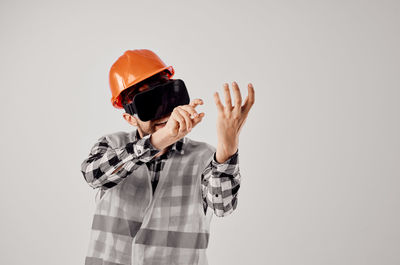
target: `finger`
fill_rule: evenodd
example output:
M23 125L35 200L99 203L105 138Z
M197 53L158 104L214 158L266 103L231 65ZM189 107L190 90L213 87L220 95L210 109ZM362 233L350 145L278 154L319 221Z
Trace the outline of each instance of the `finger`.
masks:
M250 110L255 101L255 93L253 85L250 82L248 85L248 94L245 100L245 102L242 108L242 110L246 115Z
M198 105L203 105L203 100L199 98L192 100L189 105L193 107L196 107Z
M179 132L181 132L185 130L186 128L185 120L183 116L180 114L178 109L176 107L173 112L175 120L179 123Z
M234 109L238 111L242 110L241 109L242 103L242 99L240 90L236 82L233 82L232 85L235 98L235 104Z
M230 92L229 85L226 83L224 83L224 94L225 98L226 106L227 107L230 109L232 108L232 104Z
M202 119L205 115L204 111L203 113L202 111L198 116L193 119L193 128L199 123L203 120Z
M214 96L215 103L219 112L223 112L224 111L224 107L222 103L221 102L218 92L216 92L215 91Z
M199 115L198 114L197 111L194 109L195 108L189 105L182 105L184 106L179 106L183 109L195 117Z
M191 131L192 127L192 121L190 117L190 114L186 111L180 107L177 108L179 112L183 117L185 121L186 126L186 130L189 131Z

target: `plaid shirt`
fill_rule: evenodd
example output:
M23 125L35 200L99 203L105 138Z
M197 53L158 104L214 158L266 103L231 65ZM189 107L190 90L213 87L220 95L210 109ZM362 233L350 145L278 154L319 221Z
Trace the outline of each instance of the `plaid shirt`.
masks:
M153 193L156 188L159 178L159 174L163 169L165 162L170 156L172 152L183 152L184 138L171 145L167 152L158 157L154 157L160 151L153 146L150 141L150 135L144 136L142 139L136 129L135 139L123 148L113 148L110 146L106 136L100 137L91 150L88 158L85 159L81 165L81 171L88 184L93 188L99 188L100 197L103 195L106 189L112 188L132 173L136 169L144 163L152 174L152 179ZM205 214L208 207L212 209L217 216L225 216L230 214L237 206L237 197L240 186L240 176L237 150L229 159L222 163L216 162L216 153L213 154L213 158L203 171L201 177L203 204Z

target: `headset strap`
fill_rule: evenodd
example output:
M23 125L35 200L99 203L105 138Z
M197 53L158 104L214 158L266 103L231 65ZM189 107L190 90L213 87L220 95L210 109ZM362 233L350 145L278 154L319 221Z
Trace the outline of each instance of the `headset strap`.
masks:
M136 114L135 113L135 111L133 107L133 101L129 104L123 105L124 108L126 112L132 115Z

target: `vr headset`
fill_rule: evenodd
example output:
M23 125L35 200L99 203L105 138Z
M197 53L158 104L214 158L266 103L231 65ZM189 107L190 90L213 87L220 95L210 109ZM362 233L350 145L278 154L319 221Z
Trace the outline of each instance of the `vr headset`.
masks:
M175 107L183 105L189 104L190 100L186 87L183 81L179 79L171 79L166 82L152 87L135 95L132 102L123 106L126 112L132 115L136 113L141 121L156 120L172 112Z

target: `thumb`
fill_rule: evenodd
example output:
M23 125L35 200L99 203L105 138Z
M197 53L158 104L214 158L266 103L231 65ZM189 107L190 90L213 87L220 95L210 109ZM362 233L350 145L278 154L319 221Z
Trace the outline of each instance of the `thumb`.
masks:
M205 115L204 111L203 113L202 111L200 114L193 119L193 127L194 127L199 123L200 123L202 119Z

